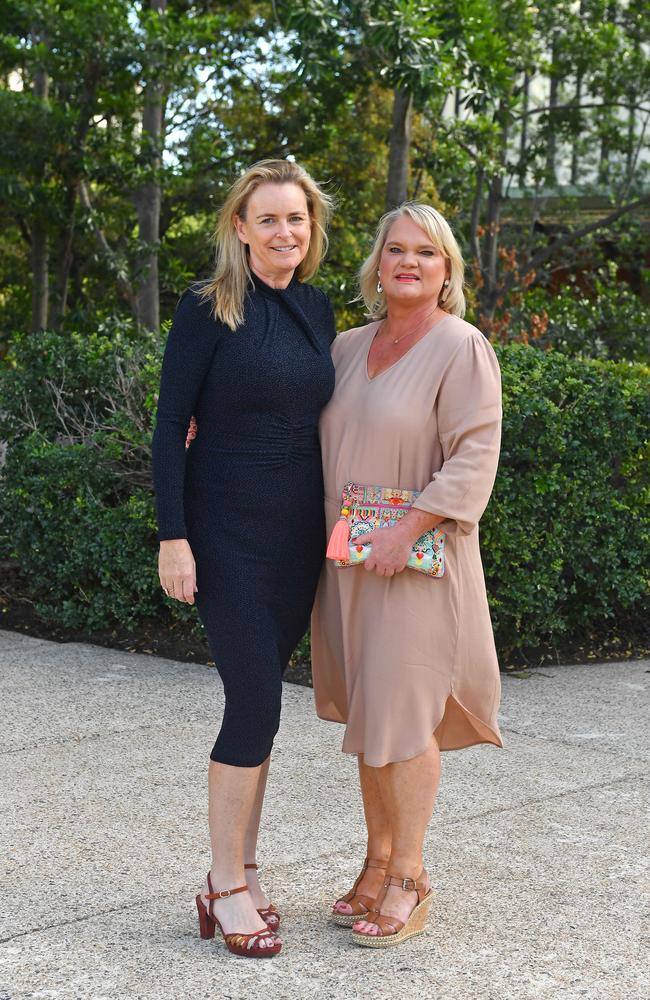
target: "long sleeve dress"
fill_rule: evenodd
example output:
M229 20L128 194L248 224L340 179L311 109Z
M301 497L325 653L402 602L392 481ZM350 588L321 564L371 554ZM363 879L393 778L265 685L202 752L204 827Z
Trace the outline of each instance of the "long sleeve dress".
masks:
M322 573L312 620L312 657L316 705L319 717L346 724L343 751L362 754L371 767L408 759L426 750L433 733L443 751L485 742L502 745L497 722L500 680L479 548L478 523L492 491L498 462L501 412L500 373L493 349L479 331L461 319L448 314L391 367L370 380L366 365L377 322L341 334L332 345L337 387L320 420L328 534L339 516L341 490L347 482L422 491L413 506L444 517L446 570L442 578L431 578L407 568L389 579L367 571L362 566L338 568L329 559Z
M234 331L212 318L210 304L201 304L196 293L188 289L178 305L165 350L153 447L153 467L160 540L187 538L197 565L196 602L225 691L225 714L211 758L235 766L258 766L268 757L279 724L282 674L293 650L306 630L324 554L323 479L318 433L319 414L333 391L334 373L329 349L336 331L330 302L322 291L293 279L286 289L275 289L256 278L246 301L244 324ZM185 440L191 415L195 416L199 432L186 451Z

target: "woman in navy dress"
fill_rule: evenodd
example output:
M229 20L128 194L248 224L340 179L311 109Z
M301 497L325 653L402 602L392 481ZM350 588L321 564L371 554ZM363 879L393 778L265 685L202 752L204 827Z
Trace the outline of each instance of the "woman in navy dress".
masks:
M269 159L253 166L233 185L220 214L216 236L218 265L212 278L181 296L165 351L153 448L154 475L160 540L159 574L162 587L174 599L197 605L224 686L225 711L209 764L209 823L213 863L202 892L196 898L202 936L212 937L218 925L231 951L253 957L271 956L280 950L279 915L260 889L255 861L256 843L272 744L279 725L283 670L307 626L325 550L322 467L318 439L318 419L335 386L330 346L335 334L333 312L326 294L302 281L315 273L325 250L329 200L300 165ZM186 450L186 434L193 415L197 432Z

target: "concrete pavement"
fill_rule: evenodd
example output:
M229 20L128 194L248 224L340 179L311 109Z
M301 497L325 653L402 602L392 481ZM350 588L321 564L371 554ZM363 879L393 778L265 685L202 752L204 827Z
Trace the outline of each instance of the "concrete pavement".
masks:
M427 844L427 865L437 891L429 931L398 949L383 952L352 946L346 931L326 921L332 899L350 886L364 854L362 814L355 786L355 761L339 752L343 728L315 719L311 690L285 684L283 723L276 743L259 854L265 886L283 913L284 953L268 962L231 958L223 945L198 939L193 898L208 863L205 823L205 764L219 720L221 689L214 669L80 644L60 644L0 631L2 818L0 833L3 875L0 935L0 1000L279 1000L376 998L380 1000L646 1000L650 995L649 798L650 661L544 668L525 680L505 676L501 719L506 750L484 747L444 755L442 785Z

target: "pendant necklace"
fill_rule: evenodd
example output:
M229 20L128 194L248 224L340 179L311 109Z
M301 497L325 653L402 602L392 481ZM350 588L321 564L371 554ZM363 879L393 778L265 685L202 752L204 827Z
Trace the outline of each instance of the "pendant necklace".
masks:
M395 345L399 343L400 341L413 334L414 330L409 332L397 338L393 339L392 338L392 343Z
M415 330L412 330L404 334L397 338L390 338L394 346L402 340L418 331L416 326Z

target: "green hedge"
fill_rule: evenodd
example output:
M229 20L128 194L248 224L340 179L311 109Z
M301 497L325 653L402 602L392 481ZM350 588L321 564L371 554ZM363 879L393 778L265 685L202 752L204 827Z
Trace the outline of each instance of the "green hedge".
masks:
M15 559L43 618L67 627L93 629L136 624L145 617L180 618L197 628L195 612L163 598L157 582L155 528L148 453L163 339L136 336L128 330L105 329L92 336L43 334L17 338L0 373L0 439L7 443L6 463L0 474L0 544L3 558ZM620 616L642 615L646 608L650 559L648 440L650 421L650 370L640 365L572 359L556 352L514 344L497 348L503 373L505 417L502 456L493 498L481 524L482 550L497 642L501 655L561 639Z
M650 356L650 306L619 277L616 265L611 261L608 266L590 273L586 287L582 289L575 279L566 281L558 292L552 294L539 287L529 290L523 297L520 304L511 306L508 327L509 340L525 340L529 337L536 341L536 346L555 349L574 357L645 362Z
M521 344L496 348L502 369L504 397L504 428L501 461L492 499L481 523L482 550L498 648L503 651L561 640L566 633L587 630L619 615L643 614L647 606L650 560L649 479L650 369L640 365L571 359L558 352L543 352Z
M162 352L162 338L135 334L130 325L113 325L94 334L58 334L21 335L13 338L11 351L0 371L0 437L7 445L5 465L0 474L0 557L14 560L42 619L69 629L94 630L120 625L134 626L145 617L192 619L191 610L179 604L167 605L158 585L155 533L156 529L150 470L150 441Z

